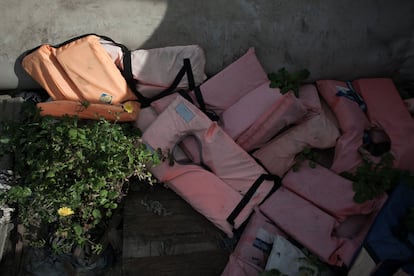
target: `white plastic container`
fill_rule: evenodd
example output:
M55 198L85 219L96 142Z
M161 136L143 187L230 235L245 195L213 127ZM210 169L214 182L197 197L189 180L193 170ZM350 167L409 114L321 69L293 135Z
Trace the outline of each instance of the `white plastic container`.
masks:
M3 206L0 206L0 261L2 260L3 254L4 256L6 246L10 231L13 229L13 225L14 224L10 223L11 214L13 210L14 209Z

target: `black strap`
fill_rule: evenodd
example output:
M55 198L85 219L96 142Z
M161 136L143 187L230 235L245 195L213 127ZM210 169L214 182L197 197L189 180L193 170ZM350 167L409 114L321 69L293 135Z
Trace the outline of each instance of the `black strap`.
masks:
M82 38L89 36L96 36L108 41L112 42L115 45L121 47L121 49L127 49L127 47L122 44L116 42L112 39L109 37L101 35L94 33L87 33L69 39L65 41L58 44L52 45L50 45L54 48L58 48L75 41ZM38 49L43 45L41 43L41 45L29 50L24 54L27 55L33 52Z
M198 165L204 169L211 172L213 171L204 163L202 149L202 143L199 138L199 137L193 134L189 134L180 138L174 145L171 152L174 162L181 165ZM176 151L178 147L186 138L191 138L195 139L196 142L199 155L200 163L198 164L193 161L194 160L188 159L184 160L180 160L176 158Z
M87 36L92 35L98 36L103 38L106 39L104 36L101 36L94 33L89 33L74 37L61 43L53 45L50 45L54 48L58 48L64 45L72 42L79 39ZM25 52L25 55L28 55L40 48L43 44L40 45L35 47ZM109 38L106 40L108 40L112 41L113 40Z
M126 81L129 88L131 89L138 99L139 103L145 101L145 99L142 95L137 89L136 86L136 82L134 78L133 77L132 69L131 54L130 50L126 47L122 45L116 45L122 48L123 54L123 70L121 70L121 73Z
M146 107L150 105L151 103L155 101L171 94L174 93L178 85L186 73L188 74L189 71L192 71L189 59L184 59L184 63L180 70L177 74L174 80L170 86L169 87L158 94L150 98L145 97L141 95L142 99L144 100L140 100L141 104L142 107Z
M193 90L198 104L201 111L205 114L213 121L219 121L219 117L215 112L211 110L207 110L202 93L199 86L195 86L194 83L194 79L191 68L191 63L190 66L190 70L187 74L190 88L190 90ZM191 86L192 83L192 88Z
M181 89L176 92L179 94L185 99L191 103L194 104L193 100L189 94L188 95L187 91L185 91Z
M196 87L191 64L189 57L184 59L182 68L180 69L171 85L166 89L155 96L150 98L144 96L136 89L136 81L133 77L132 68L131 51L124 45L116 42L110 38L105 36L90 33L76 37L62 43L54 47L58 47L89 35L95 35L111 42L116 46L120 47L123 53L123 69L121 73L129 86L136 96L141 104L141 108L148 107L153 102L164 97L176 92L177 87L184 76L187 75L189 90L194 91L199 108L213 121L219 121L219 116L212 111L206 109L205 103L199 86ZM193 101L189 95L182 90L177 92L192 104Z
M190 59L186 58L183 61L183 66L177 74L174 80L170 86L166 89L155 96L151 98L147 98L143 96L138 92L140 94L139 99L143 108L149 106L153 102L171 94L175 93L178 85L184 76L187 75L189 90L194 92L199 109L205 114L213 121L218 121L220 117L212 111L207 109L199 86L196 86L195 83L193 72ZM193 103L193 101L188 94L181 90L182 91L177 92L187 100Z
M234 221L235 219L240 213L251 199L259 187L265 180L274 181L274 189L280 187L281 185L281 180L279 176L268 174L261 174L256 180L246 193L238 204L227 218L227 220L230 224L234 226Z
M196 87L193 72L190 59L186 58L182 61L184 62L183 67L185 67L189 88L190 91L196 89Z
M175 92L178 85L184 76L186 74L187 74L189 85L189 89L192 90L195 88L195 83L193 75L190 61L188 58L184 59L184 63L182 67L169 87L152 98L148 98L143 95L137 90L136 85L136 81L133 76L132 67L131 51L127 47L122 44L116 42L110 38L105 36L97 35L98 36L113 43L116 46L120 47L123 53L123 69L121 72L131 90L133 91L137 98L143 108L149 106L152 102L169 95ZM65 43L71 42L77 39L92 34L87 34L70 40ZM185 98L188 99L188 97Z

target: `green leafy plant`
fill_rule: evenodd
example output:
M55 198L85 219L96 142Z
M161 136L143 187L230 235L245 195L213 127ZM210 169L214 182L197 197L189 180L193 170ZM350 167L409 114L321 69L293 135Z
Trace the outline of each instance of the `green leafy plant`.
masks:
M305 261L308 265L313 266L317 269L317 273L316 274L314 270L307 271L313 274L309 274L311 275L315 275L315 274L319 275L323 272L328 270L328 265L320 260L320 258L316 255L312 253L306 248L302 247L304 248L301 248L302 252L306 255L306 259L302 259L302 261Z
M354 173L345 172L340 175L353 181L353 189L355 193L354 197L354 201L358 203L362 203L366 201L371 200L384 193L392 189L398 183L400 179L405 178L411 183L413 183L413 176L408 172L393 168L393 161L394 159L391 153L386 153L381 156L380 162L376 163L364 155L362 164L358 167Z
M98 242L99 238L96 233L102 223L110 217L121 201L127 190L128 181L132 176L137 177L145 183L155 182L147 167L159 162L160 156L155 152L149 151L141 141L139 130L126 123L121 124L102 120L92 121L66 117L61 119L40 116L39 111L31 104L24 108L24 115L21 121L3 123L0 128L1 137L0 144L0 154L11 153L14 158L14 170L19 175L18 184L11 187L7 192L0 195L1 202L17 207L19 220L26 228L25 238L32 245L49 245L57 252L69 252L76 247L88 246L97 253L103 248ZM47 227L46 236L41 233L43 227Z
M311 148L305 147L302 152L301 152L295 157L295 161L296 161L292 168L293 171L295 172L299 171L301 165L305 160L309 160L309 166L312 168L316 168L317 162L316 164L317 157L318 159L318 154L313 150Z
M279 88L281 93L284 94L290 91L293 91L297 98L298 97L299 89L301 83L309 77L310 73L307 69L303 69L292 73L288 72L285 68L280 68L277 73L271 73L267 76L271 82L270 85L271 88Z

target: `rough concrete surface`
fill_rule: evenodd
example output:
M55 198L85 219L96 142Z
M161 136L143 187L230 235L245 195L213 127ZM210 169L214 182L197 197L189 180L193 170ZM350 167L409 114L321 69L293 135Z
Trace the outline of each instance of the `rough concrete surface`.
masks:
M214 74L234 60L252 46L256 47L257 55L268 72L277 70L282 67L289 69L308 68L311 73L310 81L323 78L350 79L359 77L380 76L401 77L406 80L414 80L414 0L372 0L360 1L338 0L292 0L288 1L276 0L137 0L92 0L88 1L76 0L44 0L40 1L24 0L1 0L0 21L0 89L28 88L36 86L22 71L16 59L24 52L42 43L59 43L78 35L91 32L109 36L133 49L161 47L175 45L198 44L204 48L207 60L206 71L209 75Z

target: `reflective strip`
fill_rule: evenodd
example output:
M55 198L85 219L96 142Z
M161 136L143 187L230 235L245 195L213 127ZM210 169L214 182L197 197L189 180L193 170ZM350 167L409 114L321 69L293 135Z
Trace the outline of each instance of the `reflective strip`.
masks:
M336 96L342 96L357 103L361 109L365 112L367 111L367 106L363 99L354 89L351 83L352 82L347 81L346 83L348 87L336 86L337 90Z

